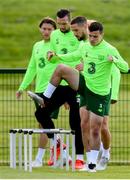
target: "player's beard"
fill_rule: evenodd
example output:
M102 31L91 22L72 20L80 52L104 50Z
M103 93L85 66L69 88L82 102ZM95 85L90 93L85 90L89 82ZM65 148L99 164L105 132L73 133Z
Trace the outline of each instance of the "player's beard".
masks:
M68 29L64 31L63 31L60 29L62 33L67 33L71 30L69 29Z
M77 40L82 41L83 39L83 41L87 39L85 34L83 35Z

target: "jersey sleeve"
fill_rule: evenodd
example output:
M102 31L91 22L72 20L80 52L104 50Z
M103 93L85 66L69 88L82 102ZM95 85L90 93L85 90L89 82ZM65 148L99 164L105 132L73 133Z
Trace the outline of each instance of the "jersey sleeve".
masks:
M22 90L22 91L26 89L30 84L34 78L36 74L36 65L34 53L34 47L32 53L28 67L22 82L18 90Z
M116 48L113 48L113 61L115 65L119 68L121 72L128 72L129 66L127 62L123 59Z
M113 100L117 100L118 98L119 90L121 75L120 70L113 64L112 68L111 81L111 85L112 89L111 94L111 99Z
M77 50L73 52L61 55L59 54L57 55L59 59L63 60L61 61L64 62L72 62L76 60L81 59L82 61L82 45L83 47L82 43Z
M53 34L53 31L50 36L50 50L56 52L55 39L55 38Z

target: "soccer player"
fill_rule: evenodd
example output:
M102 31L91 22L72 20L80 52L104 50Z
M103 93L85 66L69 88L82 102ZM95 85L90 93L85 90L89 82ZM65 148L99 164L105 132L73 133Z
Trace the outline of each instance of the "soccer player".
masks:
M46 17L41 21L39 25L39 29L42 35L42 40L38 42L35 43L33 47L32 54L26 73L22 82L17 92L16 93L17 98L19 99L25 89L30 85L34 78L36 78L35 91L38 95L42 94L47 85L52 73L55 68L55 65L48 62L47 58L46 60L46 55L48 51L50 48L50 36L53 30L54 31L56 28L56 22L52 19L48 17ZM37 153L35 161L32 164L33 167L41 167L42 165L42 158L44 157L46 145L48 141L47 135L45 134L41 134L40 136L38 152ZM57 112L53 112L52 117L52 118L56 119L58 115ZM39 106L39 105L35 102L36 108L37 110ZM44 67L46 67L47 65L48 69ZM45 76L44 77L44 78L41 77Z
M51 100L51 105L50 105L45 108L38 109L36 113L37 120L41 123L43 123L45 129L45 122L43 122L42 117L43 116L45 117L46 121L49 121L49 113L57 107L61 106L64 102L68 103L70 107L69 120L70 126L72 130L75 130L76 139L75 143L76 149L76 156L75 169L79 169L84 167L84 163L83 158L84 150L82 140L81 130L80 125L79 104L76 97L77 93L69 87L67 83L63 82L58 86L57 90L53 96ZM66 53L75 51L78 47L80 43L80 42L84 37L82 39L83 32L78 40L70 29L70 13L67 9L62 9L57 12L57 23L59 27L59 29L55 30L51 35L51 51L52 49L57 53L66 54ZM78 69L80 67L77 65L81 64L81 60L78 58L73 61L69 61L59 62L61 61L57 61L53 62L58 64L61 63L61 62L70 66ZM81 17L76 21L80 24L86 25L86 18L82 17ZM73 19L72 22L73 24Z
M110 159L110 154L111 138L111 134L109 128L109 106L105 111L103 120L101 128L101 143L100 150L98 158L97 170L105 170ZM112 66L111 83L111 88L112 86L111 95L110 104L115 104L117 102L119 89L120 81L121 74L119 69L114 65ZM92 22L96 22L96 20L87 20L87 22L88 28ZM81 117L83 113L81 112L86 109L80 108L81 113Z
M105 111L103 120L101 128L101 142L100 149L99 153L98 158L97 170L105 170L110 159L110 154L111 138L111 134L109 128L109 105L108 107ZM112 82L111 87L112 85L111 97L110 104L115 104L117 102L119 89L120 81L121 74L119 69L114 65L112 67L112 71L111 78ZM80 110L80 117L82 118L86 118L88 115L85 107L81 107ZM88 141L87 139L88 145L86 149L87 154L88 153L90 152L89 141L89 122L85 122L88 124L88 130L87 128L88 136ZM92 22L96 22L96 20L87 20L87 22L88 28ZM86 170L87 167L83 169L81 170ZM88 30L87 32L89 32Z
M102 24L99 22L94 22L89 25L88 41L87 43L83 43L76 52L64 55L59 55L55 56L55 52L53 55L60 59L64 58L73 60L78 57L84 59L84 66L83 75L78 72L78 71L67 66L62 64L58 65L52 77L48 86L43 95L43 99L38 102L43 106L46 106L50 103L49 100L54 92L61 81L62 78L67 81L71 88L77 91L81 94L80 101L81 99L81 106L85 104L88 111L88 118L90 122L90 144L91 150L89 154L87 154L88 166L88 172L96 172L96 165L101 141L100 136L101 127L104 115L105 108L108 108L110 99L111 79L111 72L113 63L123 72L128 72L128 63L123 60L116 48L111 45L103 39L104 33ZM81 124L83 139L85 139L86 135L86 121L81 120ZM51 56L52 58L52 53Z
M100 148L99 157L100 155L97 166L97 170L105 170L110 159L110 154L111 138L111 134L109 128L109 109L110 108L106 109L104 118L103 119L101 131L101 137L102 143ZM118 94L119 90L120 80L121 74L119 69L114 65L112 66L111 83L111 95L110 104L115 104L117 102L118 98Z

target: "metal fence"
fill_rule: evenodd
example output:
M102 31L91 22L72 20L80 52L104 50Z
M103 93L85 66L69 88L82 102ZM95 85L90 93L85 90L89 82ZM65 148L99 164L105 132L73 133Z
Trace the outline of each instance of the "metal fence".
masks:
M23 78L24 74L26 70L24 69L0 69L0 165L5 165L9 164L9 129L14 128L37 128L38 124L34 116L35 107L34 104L30 99L25 92L20 100L16 100L15 94ZM111 155L111 163L127 164L130 163L130 74L122 74L121 83L120 89L119 100L117 104L111 106L110 127L111 132L112 136ZM55 122L56 128L62 128L69 129L68 112L62 107L58 118ZM33 159L36 153L38 145L38 136L33 136ZM34 82L28 89L30 90L34 90ZM48 153L45 157L48 158ZM47 148L49 149L49 144Z

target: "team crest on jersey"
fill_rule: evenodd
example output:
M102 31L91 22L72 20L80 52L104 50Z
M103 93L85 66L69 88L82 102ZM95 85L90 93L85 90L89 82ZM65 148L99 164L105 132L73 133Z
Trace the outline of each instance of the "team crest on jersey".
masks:
M65 48L64 48L62 49L61 50L62 54L67 54L68 52L69 51Z
M70 45L73 46L75 45L75 41L70 41Z
M98 59L100 60L104 60L104 56L102 55L98 55Z
M59 44L59 39L57 37L56 42L56 44Z
M85 55L85 57L88 57L88 52L86 52Z

